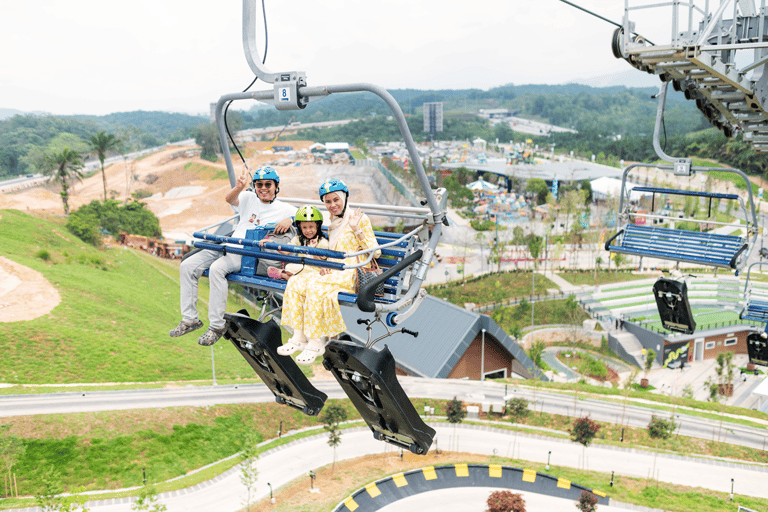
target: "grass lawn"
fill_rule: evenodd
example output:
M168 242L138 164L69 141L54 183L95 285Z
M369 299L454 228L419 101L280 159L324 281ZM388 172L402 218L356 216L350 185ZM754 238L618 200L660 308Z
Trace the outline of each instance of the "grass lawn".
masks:
M533 304L525 302L514 306L500 307L489 314L493 319L505 332L518 337L522 329L531 325L531 310L533 306L533 324L538 325L547 325L562 324L581 325L583 320L591 318L578 304L574 299L567 299L549 300Z
M558 275L570 283L577 286L586 285L590 286L623 282L652 278L657 277L657 274L635 274L628 272L621 272L601 270L597 272L582 272L566 271L558 272Z
M494 273L467 280L467 282L455 281L447 284L433 285L427 287L428 293L438 298L445 299L454 304L462 306L467 302L479 304L485 304L503 301L518 297L531 296L532 285L535 284L534 295L543 295L547 293L547 289L558 288L555 284L540 274L536 275L533 283L530 272L505 272L500 274Z
M241 450L245 433L253 433L258 441L274 439L282 421L284 432L321 424L319 418L306 416L293 409L272 403L175 408L21 417L7 419L11 435L22 437L27 449L15 467L20 495L37 493L36 478L41 467L54 465L67 489L104 490L140 485L144 466L150 481L159 482L158 491L162 492L186 487L210 478L234 465L237 460L221 461ZM658 483L659 492L643 493L645 487L657 488L657 484L638 479L618 477L614 490L608 486L609 475L556 466L549 473L602 491L621 501L670 510L692 510L683 507L684 499L670 501L670 493L679 492L688 500L718 503L724 498L719 493ZM601 423L595 443L638 449L655 449L661 452L710 455L768 463L768 455L761 450L753 450L717 442L674 436L666 441L651 439L644 428L623 427L624 443L620 441L623 426ZM573 417L538 413L530 409L527 415L510 423L511 418L494 415L480 417L502 421L494 426L514 431L535 432L528 427L544 427L558 431L553 433L534 432L566 439L573 422ZM338 473L345 463L340 463L330 472L332 480L341 476L344 484L342 495L334 504L368 482L399 471L388 469L388 461L367 457L369 469L354 472L359 478ZM506 458L467 454L445 454L448 458L405 457L416 462L417 467L458 462L482 462L544 470L543 464ZM424 410L424 406L434 407L437 415L445 415L447 400L413 399L417 411ZM220 460L214 470L194 474L170 483L162 482ZM348 400L331 400L347 409L349 420L359 418ZM21 500L0 500L0 509L21 506ZM764 509L768 500L747 499L740 503L758 505ZM328 475L329 466L316 470L320 478ZM327 510L315 502L314 507L289 510ZM578 407L579 396L563 398ZM721 510L704 506L695 510ZM290 499L291 492L282 499Z
M167 333L180 320L179 305L178 262L163 260L139 251L120 248L99 250L82 242L66 230L61 220L54 218L42 220L17 211L2 211L0 219L0 255L40 272L58 291L62 302L49 313L34 320L0 323L0 381L10 383L146 382L211 379L211 351L196 344L197 332L174 340ZM255 373L228 341L223 340L214 346L217 377L224 379L252 379ZM207 325L208 279L201 279L199 308L201 317ZM231 293L227 311L236 311L248 305ZM51 256L47 262L35 255L44 248Z

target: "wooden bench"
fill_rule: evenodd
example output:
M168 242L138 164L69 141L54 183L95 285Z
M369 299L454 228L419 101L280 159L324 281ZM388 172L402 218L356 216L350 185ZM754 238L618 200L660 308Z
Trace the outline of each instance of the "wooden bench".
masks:
M742 237L667 228L628 224L605 243L605 249L611 252L679 261L731 269L739 269L739 257L749 246Z
M370 282L360 294L341 292L337 296L341 305L357 307L366 312L372 312L376 303L395 303L407 290L407 269L422 257L422 250L414 250L413 237L389 247L381 249L381 257L374 259L382 270L381 279ZM206 249L242 255L244 260L249 257L257 259L262 258L290 263L295 263L343 270L343 264L311 257L314 255L340 259L344 254L339 252L305 247L265 243L263 249L291 251L291 255L262 251L258 244L260 238L237 239L197 232L192 236L202 240L193 244L197 248ZM288 282L255 274L257 264L243 264L240 272L228 274L227 279L247 287L282 294L285 290ZM403 235L385 232L374 232L379 245L389 244L399 239ZM384 296L375 296L375 288L380 280L384 281ZM223 243L236 244L236 247L220 245ZM208 276L208 269L202 275Z

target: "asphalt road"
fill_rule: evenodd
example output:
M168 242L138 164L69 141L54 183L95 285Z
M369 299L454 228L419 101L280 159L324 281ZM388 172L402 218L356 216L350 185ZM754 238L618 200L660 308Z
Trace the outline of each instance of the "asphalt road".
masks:
M274 400L272 393L262 384L208 386L162 389L4 396L0 397L0 417L27 415L188 406L204 406L233 403L268 402ZM624 404L581 398L577 395L528 390L491 382L399 377L403 389L411 398L427 398L450 399L455 396L466 403L501 402L507 390L510 397L519 396L530 401L529 408L548 413L582 417L587 415L596 420L643 428L647 426L653 414L667 418L671 413L655 411L629 400ZM740 425L729 421L729 417L715 420L689 415L679 408L675 413L675 422L679 424L678 434L708 440L717 440L763 450L768 444L768 429ZM315 386L332 398L347 398L335 380L314 381Z

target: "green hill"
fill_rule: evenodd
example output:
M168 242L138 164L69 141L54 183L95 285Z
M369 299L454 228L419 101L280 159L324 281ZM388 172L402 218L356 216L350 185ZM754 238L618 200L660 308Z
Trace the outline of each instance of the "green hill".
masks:
M141 252L123 248L97 249L82 242L67 231L61 219L36 217L14 210L0 210L0 255L40 272L58 291L62 301L51 312L34 320L0 323L0 381L15 384L32 383L133 382L195 380L211 379L211 350L196 345L197 333L173 340L167 333L180 320L179 307L178 262L162 260ZM217 379L255 378L254 372L225 339L214 346ZM208 282L201 279L199 308L201 318L207 325ZM245 305L231 294L227 311L236 311Z

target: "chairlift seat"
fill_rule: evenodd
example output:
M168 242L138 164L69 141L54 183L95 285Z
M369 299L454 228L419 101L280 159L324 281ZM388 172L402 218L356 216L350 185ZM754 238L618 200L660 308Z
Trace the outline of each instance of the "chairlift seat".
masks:
M611 252L685 262L738 270L742 264L740 257L749 247L744 238L738 236L709 233L642 225L627 224L605 243L605 249Z
M225 251L243 255L241 270L227 275L228 280L254 289L283 294L288 282L280 279L274 279L256 274L259 258L265 258L292 263L340 268L341 264L331 264L307 255L286 255L262 251L257 245L251 246L235 239L201 233L194 233L195 238L204 239L193 244L197 248L213 250L221 252ZM397 301L408 289L406 269L418 260L422 253L419 249L415 252L412 241L402 241L392 247L380 249L381 257L374 259L384 274L390 274L384 282L384 295L374 296L371 302L389 304ZM355 293L339 292L338 299L340 305L356 307L361 303L370 303L371 301ZM397 233L374 232L379 245L390 243L402 236ZM244 240L257 241L266 236L267 230L259 229L252 229L247 232ZM205 270L202 275L208 277L209 271ZM400 267L394 272L390 272L395 266ZM227 242L231 246L224 246L221 242Z
M752 267L757 266L761 267L767 263L762 261L757 261L749 266L747 270L746 281L744 289L745 304L740 314L740 319L764 323L768 323L768 289L753 286L753 284L750 278Z

